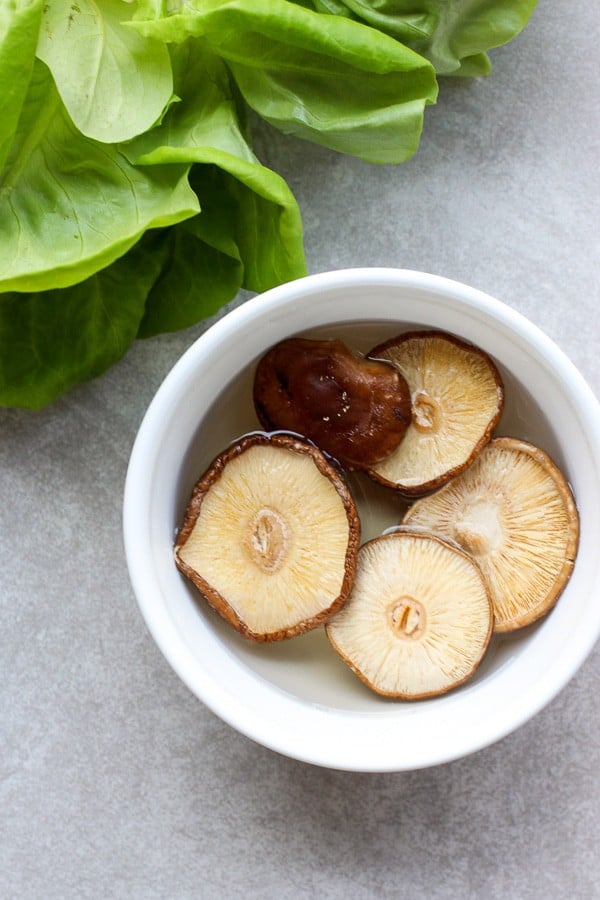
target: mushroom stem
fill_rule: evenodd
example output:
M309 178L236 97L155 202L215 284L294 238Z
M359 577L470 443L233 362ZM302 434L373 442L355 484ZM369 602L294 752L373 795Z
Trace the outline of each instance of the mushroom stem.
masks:
M504 533L499 518L500 511L498 505L492 500L477 498L465 508L453 529L453 537L463 548L474 555L481 555L492 552L501 545Z
M397 637L410 640L415 640L421 636L425 630L426 620L426 613L423 604L411 596L404 596L393 602L387 609L387 617L391 630Z

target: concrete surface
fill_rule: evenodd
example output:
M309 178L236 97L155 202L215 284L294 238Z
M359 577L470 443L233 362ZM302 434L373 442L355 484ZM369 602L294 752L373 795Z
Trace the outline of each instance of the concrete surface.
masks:
M0 893L1 898L130 898L172 900L207 898L498 900L585 900L600 896L600 652L597 648L558 698L517 733L467 759L412 774L361 775L314 768L276 755L233 731L195 700L166 663L146 631L129 585L121 543L121 501L128 454L146 407L168 369L205 326L138 345L110 372L39 413L0 411L1 616ZM586 0L545 0L521 37L493 54L494 72L488 80L445 83L437 108L429 109L419 155L400 167L372 167L260 129L256 142L259 157L286 177L303 207L309 268L313 272L359 264L397 265L444 274L484 289L527 315L561 346L600 394L598 286L598 11Z

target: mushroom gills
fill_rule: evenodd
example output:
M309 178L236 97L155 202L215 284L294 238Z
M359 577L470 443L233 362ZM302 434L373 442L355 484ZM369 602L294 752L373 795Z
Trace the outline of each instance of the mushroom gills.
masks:
M445 332L427 331L423 332L407 332L370 350L369 357L391 361L405 379L411 392L411 421L402 442L388 457L370 468L369 473L374 479L407 495L418 496L439 487L471 463L490 438L502 412L504 401L503 383L497 368L489 356L481 350Z
M245 438L219 456L195 487L176 545L175 556L178 567L196 585L211 605L241 633L256 640L277 640L305 632L319 624L345 601L352 582L360 531L355 505L344 481L319 450L308 443L285 435L267 436L258 433Z
M435 536L419 531L401 530L375 538L363 545L359 553L355 582L347 604L326 624L326 633L334 649L362 681L378 694L401 699L421 699L444 693L462 683L472 675L483 657L492 633L493 614L489 594L478 567L464 551Z
M578 544L579 525L576 505L564 476L546 453L529 443L514 438L500 437L489 442L473 465L438 491L415 502L401 521L409 527L421 526L455 541L476 560L484 575L492 597L496 631L513 631L532 623L547 613L558 599L572 572Z

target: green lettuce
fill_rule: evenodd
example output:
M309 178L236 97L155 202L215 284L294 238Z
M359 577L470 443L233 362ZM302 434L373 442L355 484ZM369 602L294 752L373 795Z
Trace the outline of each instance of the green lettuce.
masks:
M231 227L225 204L219 203L215 211L203 207L203 214L169 230L163 235L165 260L158 278L147 294L144 315L139 326L137 337L146 338L165 332L183 329L215 313L237 293L242 286L244 278L244 269L237 245L231 236ZM212 172L218 179L218 169ZM211 226L206 226L207 217Z
M526 24L535 0L174 0L13 0L0 6L0 297L0 403L35 408L47 404L74 385L99 374L124 354L134 339L185 328L215 313L241 289L259 292L306 273L300 211L288 184L254 155L246 119L248 107L281 131L375 163L401 162L417 151L426 107L437 100L437 74L485 74L489 70L488 49L510 40Z
M299 0L301 6L310 5L319 12L351 18L363 22L403 43L431 61L438 75L460 75L464 76L487 75L492 68L487 51L510 41L523 30L537 4L537 0L311 0Z
M3 165L10 148L27 92L34 62L42 12L43 0L14 0L13 4L0 4L0 83L2 87L0 94L0 170Z
M160 117L172 96L172 75L168 50L163 43L143 38L126 24L136 8L119 0L70 0L45 0L37 50L37 56L48 65L63 103L76 128L84 135L103 142L112 143L127 140L149 129Z
M40 409L77 384L102 373L122 357L135 338L145 309L146 297L160 272L165 255L160 232L146 237L120 259L85 281L67 288L26 294L11 292L0 295L0 400L3 405Z
M280 283L307 274L302 242L302 222L298 206L286 182L277 174L259 163L249 147L241 126L236 93L229 72L221 59L200 48L196 40L188 40L172 50L175 84L182 101L171 108L160 126L128 144L124 151L139 168L170 164L193 163L189 179L201 205L201 214L172 230L169 241L171 250L165 269L149 297L140 337L186 327L211 314L243 288L254 291L263 291Z
M166 17L131 23L144 35L173 43L192 37L201 38L214 54L225 60L245 101L264 119L282 131L373 162L385 163L405 161L416 151L421 133L425 106L437 98L437 83L432 65L421 56L386 35L351 20L325 16L283 0L203 0L197 5L185 3L180 11Z
M34 408L47 404L75 384L96 376L120 358L135 338L184 328L217 311L243 287L258 291L306 274L300 212L289 187L281 177L259 163L244 138L237 109L238 100L229 74L221 60L199 50L190 40L172 51L174 78L179 97L153 129L137 139L120 145L104 145L81 136L70 122L44 63L37 61L24 116L30 108L41 111L49 98L51 113L38 118L39 142L12 155L8 167L11 208L21 210L28 200L33 211L40 199L31 186L36 179L67 183L63 175L83 142L88 152L72 170L75 185L91 170L99 181L95 188L62 208L59 189L51 199L63 214L55 221L49 216L27 238L14 227L16 218L0 213L0 224L17 249L11 255L9 240L0 245L15 284L22 288L26 278L21 249L39 241L36 258L46 260L46 268L28 275L28 288L35 278L45 289L20 293L14 288L0 295L0 403ZM84 212L91 231L89 240L76 245L67 265L58 268L59 252L66 258L77 233L68 217L69 209ZM134 234L131 246L122 251L122 229L130 220L144 235ZM175 209L178 218L147 218L153 203L163 213ZM105 265L97 268L96 242L103 250ZM148 185L135 205L135 188ZM24 275L19 280L13 275L20 263ZM29 218L34 226L38 221L33 212ZM165 182L164 195L156 188ZM87 272L78 282L75 273Z
M32 77L2 175L0 214L0 291L34 291L65 287L83 280L111 263L134 245L148 228L167 226L198 213L198 201L187 180L189 164L144 168L132 166L117 145L100 143L82 135L70 120L45 64L36 59Z

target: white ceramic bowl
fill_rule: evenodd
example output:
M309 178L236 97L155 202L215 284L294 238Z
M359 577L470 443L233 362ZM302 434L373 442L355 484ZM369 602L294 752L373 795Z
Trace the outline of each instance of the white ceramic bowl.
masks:
M396 771L431 766L467 755L507 735L546 705L576 672L600 635L600 407L585 381L557 346L526 319L494 298L455 282L418 272L375 268L337 271L297 280L249 300L217 322L185 353L166 378L147 411L132 452L125 489L124 538L130 576L143 616L156 642L177 674L210 709L239 731L273 750L314 764L355 771ZM562 469L573 487L581 519L580 547L574 573L557 606L544 620L509 639L495 640L474 677L460 688L442 697L411 703L386 700L370 692L332 651L321 629L291 640L262 646L244 640L211 610L173 564L172 544L192 486L216 454L241 433L258 428L252 407L250 366L275 342L297 333L340 336L360 350L367 350L382 338L416 326L447 330L481 347L497 361L506 385L506 408L497 432L523 437L546 449ZM373 498L359 491L364 538L370 537L396 509L384 489Z

